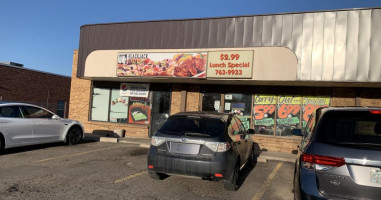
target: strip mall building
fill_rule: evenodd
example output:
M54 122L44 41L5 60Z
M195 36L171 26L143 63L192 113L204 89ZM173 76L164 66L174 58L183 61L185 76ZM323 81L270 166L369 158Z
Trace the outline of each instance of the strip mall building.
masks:
M319 106L381 106L381 8L376 8L362 9L250 16L118 23L83 25L80 32L79 50L74 52L69 117L82 121L86 131L125 129L128 136L149 138L158 128L165 119L166 114L172 114L182 111L206 111L231 112L239 115L246 127L254 128L257 133L253 137L260 147L275 151L291 152L301 140L297 137L291 136L290 129L304 126L309 116Z

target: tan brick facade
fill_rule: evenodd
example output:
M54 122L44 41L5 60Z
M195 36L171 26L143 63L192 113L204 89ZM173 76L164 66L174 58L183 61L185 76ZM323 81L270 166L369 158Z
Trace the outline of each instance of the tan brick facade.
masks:
M226 91L250 94L282 94L306 96L327 96L331 97L331 106L355 106L357 101L363 106L376 106L381 107L381 98L380 89L376 88L338 88L298 87L282 87L272 86L274 87L265 86L261 87L257 86L237 86L232 85L228 86L219 86L214 88L224 88ZM76 119L82 122L85 127L85 131L90 133L97 130L107 130L112 131L118 129L126 129L126 136L130 136L147 138L149 135L149 127L145 125L136 125L115 123L90 121L89 118L91 87L91 80L79 79L76 77L78 53L76 50L73 56L73 69L70 102L70 118ZM186 102L185 111L196 111L200 110L200 85L194 84L172 84L171 105L171 109L170 113L174 114L181 111L182 102ZM269 136L256 134L252 136L256 143L256 147L262 149L266 149L270 151L286 152L290 152L297 149L297 146L300 142L300 138L294 136L288 137Z
M78 60L78 51L74 51L73 56L73 64L72 79L70 99L70 107L69 118L74 119L79 121L83 124L85 128L85 132L92 133L93 131L102 130L112 131L118 129L126 129L126 136L143 137L148 137L148 126L140 125L133 125L121 124L105 122L97 122L89 120L89 116L91 96L91 80L80 79L76 77Z
M199 100L200 98L200 85L189 85L187 92L186 110L187 111L196 111L200 110Z
M70 105L69 118L77 120L82 122L83 123L87 121L88 121L89 109L90 93L91 85L91 81L83 79L78 79L76 76L77 71L78 51L76 50L73 54L73 61L72 80L70 94Z
M180 112L181 102L181 85L179 84L175 84L173 85L172 86L171 103L171 109L170 113L171 115L176 113Z

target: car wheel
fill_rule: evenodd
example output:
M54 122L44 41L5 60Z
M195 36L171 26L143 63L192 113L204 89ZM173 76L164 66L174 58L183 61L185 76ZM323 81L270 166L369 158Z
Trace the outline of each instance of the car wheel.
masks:
M249 163L252 167L253 166L256 164L257 160L256 155L255 157L254 145L251 150L251 153L249 159Z
M170 176L168 176L168 175L160 173L153 172L149 172L150 177L155 180L162 180Z
M82 131L79 127L75 126L76 127L72 127L68 132L66 138L66 144L69 145L73 145L77 144L81 141L82 137Z
M225 184L224 186L226 190L231 191L237 191L238 189L239 172L239 164L237 163L234 169L234 171L230 181L226 183Z

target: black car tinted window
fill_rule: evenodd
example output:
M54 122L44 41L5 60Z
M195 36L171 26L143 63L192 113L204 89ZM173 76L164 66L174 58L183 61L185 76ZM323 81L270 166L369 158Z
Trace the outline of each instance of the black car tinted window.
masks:
M4 107L0 107L0 117L16 118L20 118L22 117L20 111L19 107L17 106L6 106Z
M25 118L52 118L53 114L47 111L36 107L28 106L24 106L25 114Z
M362 148L381 148L381 114L373 114L368 111L337 111L327 113L323 116L319 125L317 139L318 142L331 144L338 145Z
M172 117L167 120L164 124L157 132L169 135L173 135L184 136L184 135L204 137L217 137L222 136L225 127L224 123L220 120L211 118L201 118L181 117Z

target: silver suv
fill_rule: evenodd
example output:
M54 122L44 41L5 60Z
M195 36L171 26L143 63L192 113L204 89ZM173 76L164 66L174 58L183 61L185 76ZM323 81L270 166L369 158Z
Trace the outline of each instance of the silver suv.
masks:
M381 108L351 107L330 107L328 108L319 108L312 114L306 127L302 132L300 129L295 129L291 132L295 135L303 137L299 147L298 158L295 163L294 186L295 199L381 199Z

